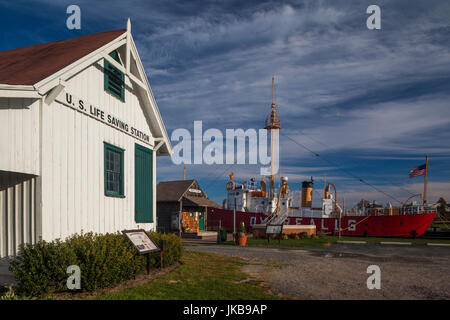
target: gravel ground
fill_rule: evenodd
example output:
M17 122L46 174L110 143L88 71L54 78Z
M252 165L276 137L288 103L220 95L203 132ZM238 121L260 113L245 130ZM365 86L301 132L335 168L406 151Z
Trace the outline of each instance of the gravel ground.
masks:
M266 282L275 294L280 294L302 299L450 299L450 247L382 245L378 244L369 245L343 244L334 244L330 247L322 249L307 249L221 246L215 245L191 245L187 247L189 249L242 257L250 263L244 270L253 277ZM370 275L366 272L369 265L379 265L381 272L381 288L369 290L367 286L367 280ZM261 269L261 264L265 264L267 268Z

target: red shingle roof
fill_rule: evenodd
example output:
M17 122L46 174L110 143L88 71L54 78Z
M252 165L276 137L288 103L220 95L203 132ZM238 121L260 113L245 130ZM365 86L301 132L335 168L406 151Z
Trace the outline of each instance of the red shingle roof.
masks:
M127 30L113 30L84 36L71 39L46 43L15 49L0 52L0 84L21 85L33 85L92 52L105 45L123 34Z

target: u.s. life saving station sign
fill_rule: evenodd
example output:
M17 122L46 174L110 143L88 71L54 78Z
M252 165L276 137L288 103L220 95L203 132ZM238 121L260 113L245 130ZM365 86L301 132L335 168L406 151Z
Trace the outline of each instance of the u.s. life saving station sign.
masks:
M91 104L85 100L63 90L55 99L58 102L73 109L110 126L143 142L150 145L150 140L149 135L123 121L111 114L106 113L104 110Z

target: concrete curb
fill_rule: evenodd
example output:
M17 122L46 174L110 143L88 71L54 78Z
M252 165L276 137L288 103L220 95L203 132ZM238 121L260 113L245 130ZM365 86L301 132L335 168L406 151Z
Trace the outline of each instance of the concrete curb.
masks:
M410 242L380 242L380 244L385 245L412 245L412 243Z
M428 246L439 246L450 247L450 244L446 243L427 243Z
M345 244L367 244L367 242L365 241L336 241L336 243Z

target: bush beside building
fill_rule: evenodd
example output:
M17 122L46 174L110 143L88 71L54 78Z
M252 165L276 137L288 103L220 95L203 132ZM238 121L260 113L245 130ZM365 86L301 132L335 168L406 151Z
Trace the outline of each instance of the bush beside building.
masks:
M119 233L100 234L88 233L80 235L76 234L64 241L57 240L48 242L42 240L35 244L26 244L21 246L18 255L11 260L10 269L15 276L18 284L17 288L19 295L31 296L35 297L50 293L68 291L66 284L70 275L66 273L69 265L79 265L81 272L81 291L90 291L113 286L123 281L131 279L145 270L146 264L144 256L140 256L132 244ZM162 239L166 240L166 249L163 254L163 260L164 266L172 265L178 262L182 256L183 250L181 239L174 235L149 232L150 236L157 245L161 247ZM159 251L151 254L151 267L159 267L161 262Z

